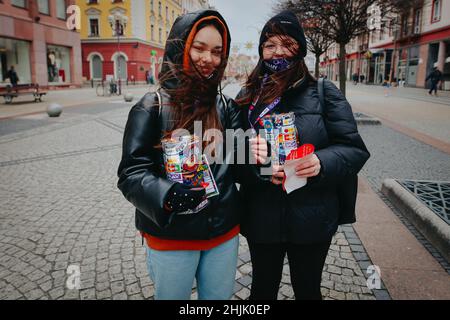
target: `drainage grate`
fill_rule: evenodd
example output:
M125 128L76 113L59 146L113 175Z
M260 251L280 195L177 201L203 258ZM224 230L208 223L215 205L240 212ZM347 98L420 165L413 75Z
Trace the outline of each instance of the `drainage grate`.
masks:
M434 212L448 224L450 225L450 182L421 181L407 180L402 180L397 182L412 193L423 203L431 210Z

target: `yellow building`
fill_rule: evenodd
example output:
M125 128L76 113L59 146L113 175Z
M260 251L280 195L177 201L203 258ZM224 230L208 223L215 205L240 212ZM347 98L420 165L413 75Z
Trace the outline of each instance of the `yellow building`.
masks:
M166 40L170 30L175 20L181 13L181 0L76 0L77 4L80 8L81 14L81 34L83 57L83 76L87 79L101 80L110 78L126 80L142 82L146 81L148 72L155 79L160 69Z

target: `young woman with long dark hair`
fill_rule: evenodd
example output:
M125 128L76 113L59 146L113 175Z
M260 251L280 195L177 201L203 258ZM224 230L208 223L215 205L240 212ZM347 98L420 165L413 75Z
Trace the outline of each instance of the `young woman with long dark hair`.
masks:
M311 144L315 147L315 153L295 168L296 176L307 179L307 185L288 194L282 187L285 172L283 165L272 165L272 175L264 176L259 170L265 166L258 163L246 170L240 191L245 199L246 208L241 223L242 234L247 238L250 250L253 273L250 299L277 299L284 259L287 253L290 269L291 281L296 299L321 299L321 275L332 238L340 223L353 222L353 218L343 217L350 211L341 207L346 200L339 196L339 184L356 175L367 161L369 154L358 132L350 105L340 91L329 81L324 82L324 101L322 105L317 81L310 75L304 61L307 51L307 45L301 24L292 12L284 11L269 20L262 31L259 50L260 60L238 96L237 101L244 109L245 129L252 128L256 133L265 128L263 120L267 115L289 113L295 114L295 127L300 145ZM277 150L267 146L266 140L259 136L251 141L253 154L259 163L264 163L268 156L268 150ZM351 203L356 197L356 190L351 190L347 195Z
M234 183L231 165L211 163L211 171L217 185L218 195L208 199L207 206L195 214L191 212L205 201L205 189L171 181L165 171L162 152L162 141L181 128L193 135L195 121L200 121L204 131L211 130L220 131L240 127L240 110L233 101L221 94L220 83L226 66L230 48L230 37L228 28L222 16L217 11L205 10L181 16L175 21L166 44L163 66L160 75L160 88L157 93L149 93L131 109L124 135L122 160L118 170L118 186L124 195L136 208L136 227L147 241L148 264L149 274L155 285L155 299L190 299L194 279L196 279L199 299L230 299L233 293L238 250L239 221L241 206L237 189ZM216 147L213 151L217 152L224 141L214 141Z

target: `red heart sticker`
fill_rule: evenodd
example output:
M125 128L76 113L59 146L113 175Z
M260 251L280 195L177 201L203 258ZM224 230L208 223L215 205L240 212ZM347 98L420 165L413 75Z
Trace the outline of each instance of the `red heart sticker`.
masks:
M209 185L209 183L205 182L203 182L202 181L201 186L206 189Z
M306 144L296 149L291 151L287 158L287 160L293 160L302 158L313 153L314 153L315 148L314 145L310 144Z

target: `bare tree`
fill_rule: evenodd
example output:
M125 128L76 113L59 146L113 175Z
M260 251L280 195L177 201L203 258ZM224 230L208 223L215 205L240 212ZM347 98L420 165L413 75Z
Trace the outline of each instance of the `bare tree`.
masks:
M333 42L328 38L323 37L320 32L317 32L317 27L305 27L305 33L308 43L308 50L314 54L316 59L315 64L315 77L318 78L319 74L320 56L326 52Z
M276 6L275 10L278 11L289 9L297 15L302 23L307 41L308 45L308 50L315 55L316 60L315 65L315 77L318 78L319 74L320 56L327 51L333 42L330 38L323 36L321 32L323 21L315 17L308 16L308 12L304 12L297 9L300 9L291 1L280 1L280 3Z
M317 19L320 23L315 25L316 31L324 38L331 40L339 45L339 78L341 91L345 94L346 90L346 72L345 68L346 54L346 45L354 38L367 30L369 15L368 10L371 6L388 0L289 0L279 0L279 8L283 8L283 4L289 4L304 22L311 18Z

